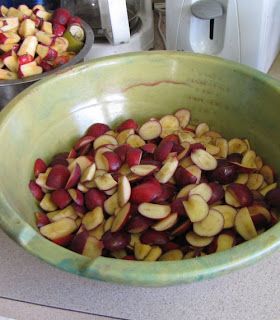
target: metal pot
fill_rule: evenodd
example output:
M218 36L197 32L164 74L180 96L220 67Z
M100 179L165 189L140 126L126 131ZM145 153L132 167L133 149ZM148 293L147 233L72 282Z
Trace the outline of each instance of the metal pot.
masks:
M70 66L72 66L80 62L84 61L84 58L92 47L94 40L94 35L92 29L88 24L83 21L82 23L85 33L85 42L84 46L80 52L70 61L64 65L47 72L45 72L39 75L28 77L24 79L10 80L8 81L4 80L0 80L0 110L3 109L6 104L18 94L25 89L31 85L35 82L42 79L49 75L54 74L59 71Z
M76 15L80 17L88 23L92 28L95 34L95 38L98 42L106 40L106 37L101 25L100 11L99 7L98 0L62 0L61 2L62 6L70 10L72 14ZM138 0L126 0L126 4L127 8L129 24L131 34L133 34L139 24L140 18L139 19L140 1Z

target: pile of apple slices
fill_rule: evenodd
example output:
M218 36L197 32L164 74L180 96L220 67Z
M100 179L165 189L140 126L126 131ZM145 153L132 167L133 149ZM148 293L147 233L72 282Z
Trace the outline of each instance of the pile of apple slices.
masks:
M76 54L76 52L70 51L69 42L65 36L64 36L68 29L72 27L81 28L81 22L80 18L71 16L70 12L66 9L60 8L54 11L54 13L47 12L43 6L37 5L31 9L24 5L20 5L17 9L13 7L8 8L2 5L0 8L0 80L12 80L40 74L53 69L70 61Z
M30 190L39 203L41 209L36 215L37 225L42 235L53 242L83 255L93 258L104 256L131 260L158 261L187 259L225 250L257 236L278 222L276 211L280 206L280 191L275 180L275 173L271 166L264 164L262 159L250 147L248 140L236 138L226 140L218 132L210 130L207 124L190 125L190 111L182 108L173 115L167 115L159 119L152 118L140 126L132 119L125 120L114 131L107 124L97 123L90 126L84 135L76 143L71 151L55 155L48 166L41 158L36 160L34 166L35 179L29 182Z

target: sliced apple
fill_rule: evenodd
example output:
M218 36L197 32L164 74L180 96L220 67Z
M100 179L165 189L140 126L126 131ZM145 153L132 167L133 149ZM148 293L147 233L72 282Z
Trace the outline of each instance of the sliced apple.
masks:
M235 217L237 213L237 210L231 206L227 205L216 205L218 206L213 206L212 209L213 209L220 212L223 215L224 219L224 227L225 229L232 228L234 225Z
M248 180L246 184L249 189L252 190L257 190L263 185L264 179L263 175L257 173L253 173L248 175Z
M256 154L253 150L250 150L246 151L242 158L241 165L246 168L255 169L257 169L256 163L255 162L256 158Z
M104 233L107 233L105 232L110 231L115 218L116 217L112 216L110 217L105 221L104 226Z
M206 218L209 212L209 208L207 202L199 195L194 194L191 196L189 196L188 200L183 202L184 207L187 215L192 222L198 222Z
M164 231L169 229L173 227L176 223L178 218L178 214L177 213L173 213L171 214L165 218L159 221L152 226L153 229L157 231Z
M269 184L273 184L275 179L275 173L272 167L268 165L264 165L260 170L259 174L263 175L265 181Z
M208 246L214 239L214 237L210 237L200 236L195 233L192 231L191 231L186 234L186 239L188 243L194 247L200 248Z
M202 149L197 149L194 151L192 151L191 156L191 158L194 164L198 166L201 169L207 171L214 170L217 166L217 160L210 154L206 151Z
M107 161L106 163L104 156L103 158L103 153L107 152L111 152L113 150L111 150L107 147L100 147L100 148L96 150L94 159L95 159L96 168L99 170L106 170L107 168Z
M238 153L242 154L246 152L248 149L247 145L246 144L243 140L236 138L232 138L234 139L229 140L228 144L229 150L228 154Z
M146 176L152 174L155 170L156 172L157 166L151 165L134 165L136 166L132 166L130 169L133 173L139 176Z
M253 201L253 197L252 193L249 188L245 185L241 184L233 183L229 185L228 186L226 190L225 197L226 203L235 207L242 207L249 206L251 205Z
M207 132L210 130L208 124L206 123L201 123L199 124L198 124L195 130L195 133L197 137L201 137L202 136Z
M116 232L122 230L127 222L131 214L131 205L132 204L128 203L118 210L118 211L116 215L111 228L111 232Z
M126 176L122 176L119 178L118 185L118 189L117 193L118 197L118 203L120 207L122 207L129 201L131 194L131 188L130 183Z
M231 248L235 245L235 237L233 232L224 232L220 234L219 234L210 245L207 251L208 253L221 252L227 250Z
M171 250L164 253L159 259L159 261L173 261L182 260L183 256L183 252L182 251L178 249L173 249L175 250Z
M138 132L141 138L145 140L150 140L158 138L160 135L162 130L161 125L157 120L150 120L146 122L140 127L140 128Z
M137 134L133 134L129 136L128 137L126 141L127 144L134 148L139 148L145 145L145 141L138 135Z
M57 208L63 209L69 205L72 199L68 192L67 191L63 189L58 189L60 190L54 190L51 194L51 198L52 202L56 204L59 207Z
M94 179L94 183L95 182L98 189L102 191L110 190L111 189L118 185L117 181L115 181L111 174L107 173L105 175L99 176Z
M163 138L167 136L180 129L180 125L179 120L175 117L177 116L170 115L166 115L161 118L160 121L159 120L162 130L160 136L162 138Z
M162 253L162 249L158 246L153 246L149 252L144 259L144 261L157 261L161 255Z
M253 204L255 205L248 207L249 212L256 229L260 230L262 228L267 228L267 226L269 226L271 222L271 214L268 210L268 209L263 206L257 204Z
M41 201L43 199L44 195L44 193L41 187L34 181L30 181L29 184L29 189L34 197L37 201Z
M53 222L58 221L62 219L67 218L75 220L77 217L77 215L75 210L71 205L69 206L68 206L62 210L61 210L50 212L47 215L50 221Z
M104 248L111 251L120 250L124 249L129 245L131 238L130 234L127 233L122 231L120 232L115 232L113 233L109 231L108 231L103 235L102 239L104 246Z
M135 130L133 129L128 129L121 131L116 137L117 142L121 145L126 143L127 140L129 136L135 134Z
M52 194L48 193L46 194L45 194L40 203L40 207L45 211L49 212L57 210L57 206L51 199L51 195Z
M82 220L82 222L86 230L91 230L95 228L101 224L104 220L104 218L103 211L101 207L97 207L87 213L86 213Z
M140 239L141 243L146 244L153 245L157 245L161 246L166 244L169 242L169 238L166 232L161 231L157 231L150 229L148 229L141 234Z
M184 129L185 128L187 127L190 121L191 115L190 111L187 109L178 109L180 110L176 111L174 115L178 119L180 127Z
M154 219L156 220L165 218L169 215L171 211L171 207L168 205L162 205L150 203L143 203L139 205L138 208L139 213L148 218Z
M171 157L167 159L161 169L155 174L155 178L161 183L163 184L168 182L173 176L177 168L179 163L177 158L175 157Z
M53 42L54 38L53 35L51 35L47 33L42 31L38 31L37 33L36 31L36 37L38 42L42 44L47 46L51 46Z
M176 237L186 233L186 231L189 231L192 227L192 222L189 220L186 221L176 227L172 230L171 235L172 237Z
M211 188L208 184L204 183L200 183L189 191L189 194L190 196L194 194L200 195L207 203L211 198L213 193Z
M196 222L193 225L193 230L197 235L207 237L211 237L216 235L221 232L224 226L224 220L223 216L220 212L216 210L211 208L206 218L205 217L202 221Z
M85 204L88 210L91 210L97 207L103 207L104 203L106 199L106 195L101 191L94 188L89 190L85 193Z
M96 170L96 165L97 164L93 163L91 165L86 168L83 172L81 176L80 182L82 183L92 181L95 176Z
M88 236L83 249L82 254L83 255L88 257L92 259L94 259L102 255L103 245L102 241L100 241L94 237L90 236Z
M135 234L135 233L139 233L143 232L149 228L154 222L153 220L143 216L139 214L135 214L137 215L133 215L131 219L129 220L127 228L128 232Z
M60 220L59 220L44 226L40 228L40 233L47 238L51 240L53 240L61 238L69 235L74 232L77 228L77 226L74 220L69 218L65 218Z
M161 186L157 180L153 180L151 181L145 182L138 185L132 188L131 197L131 201L138 204L147 202L151 202L158 197L162 193L162 189Z
M141 161L142 155L143 154L142 150L141 150L137 148L128 148L126 154L126 162L129 167L136 166L134 165L139 165Z
M136 242L138 243L135 243L134 251L135 257L138 260L144 260L147 255L148 255L152 248L151 246L146 244L142 244L141 242Z
M236 215L235 222L235 228L238 233L246 240L249 240L257 236L257 232L249 211L247 207L243 207L245 208L240 209Z
M93 162L89 157L85 156L79 156L70 163L68 167L68 169L71 173L75 168L77 163L79 165L81 172L82 173L83 173L85 169L89 167L92 163Z
M259 190L261 195L265 197L267 193L268 194L271 190L273 190L277 188L277 183L273 183L271 184L270 184Z
M168 141L163 139L160 143L156 149L154 153L154 159L161 162L165 161L168 157L171 152L174 145L175 144L171 141Z
M116 212L117 211L115 210L120 208L119 204L119 200L118 193L116 192L110 197L106 200L104 202L104 209L107 214L112 215Z

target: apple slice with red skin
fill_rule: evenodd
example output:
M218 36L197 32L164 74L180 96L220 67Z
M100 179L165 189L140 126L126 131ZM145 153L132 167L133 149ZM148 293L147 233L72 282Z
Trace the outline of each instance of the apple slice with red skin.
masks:
M83 193L79 190L75 189L69 189L68 192L72 200L79 206L83 206L84 204L84 197Z
M131 194L131 188L130 183L127 177L126 176L122 176L119 178L118 185L118 192L117 190L118 198L118 202L120 207L123 207L129 201Z
M71 173L65 186L65 189L70 189L74 187L79 183L81 175L81 169L79 164L77 163L76 163Z
M186 217L184 216L186 216L186 212L185 208L183 204L183 201L187 200L187 197L181 197L183 198L178 198L174 200L173 201L171 204L171 212L177 213L180 216Z
M208 185L211 189L212 191L212 195L210 199L208 200L208 204L210 205L220 201L224 198L225 192L222 186L219 184L215 182L210 182L212 183L208 183Z
M150 219L139 214L135 214L137 215L133 215L131 219L129 221L127 227L127 231L131 233L141 233L148 229L153 223L154 225L154 220Z
M161 255L162 253L162 249L158 246L153 246L147 255L145 256L144 261L157 261Z
M133 166L130 168L133 173L139 176L143 177L151 174L156 171L157 167L158 166L151 165L147 165L139 164L141 165L137 165Z
M183 201L183 204L185 208L186 213L189 218L193 223L201 221L206 218L209 212L209 208L207 202L199 195L194 194L194 195L189 196L188 200L187 201Z
M162 246L160 245L165 245L169 242L169 238L165 231L158 231L150 229L148 229L142 233L140 237L140 241L144 244L153 245L157 245Z
M161 124L156 120L150 120L146 122L140 127L138 132L141 138L145 140L151 140L155 139L159 137L162 131Z
M257 232L252 219L250 215L250 213L247 207L242 207L244 208L240 209L236 215L235 220L235 228L238 233L246 240L249 240L257 236Z
M124 249L129 245L131 237L130 234L123 231L119 232L115 232L113 233L109 231L108 231L103 235L102 239L104 246L104 248L110 251L113 251L120 250Z
M93 178L95 177L96 169L96 165L97 164L93 163L91 165L84 170L82 174L80 179L80 183L83 183L92 182Z
M235 246L236 240L236 236L234 232L232 231L225 231L221 233L212 241L212 242L207 249L207 253L210 254L212 253L224 251L229 249Z
M138 212L142 215L148 218L156 220L163 219L167 217L171 212L171 207L168 205L162 205L150 203L141 203L138 207Z
M157 180L154 179L140 184L132 188L131 195L131 201L137 204L138 204L146 202L151 202L155 199L162 193L162 189L161 186Z
M58 23L54 23L52 24L53 34L59 37L63 36L63 35L66 30L66 28L62 25Z
M93 209L93 210L86 213L82 220L82 223L86 230L92 230L99 226L104 220L104 217L102 207L97 207Z
M242 184L233 183L229 185L226 190L226 197L229 192L236 200L239 204L240 205L235 204L232 206L239 207L243 207L250 206L253 202L253 197L252 193L248 187ZM226 201L227 203L227 198Z
M109 132L110 128L108 125L101 123L96 123L92 125L88 128L88 129L86 134L95 138L97 138L102 135L104 135L108 130Z
M95 137L94 137L90 135L85 135L87 136L84 136L77 141L74 147L74 150L78 151L78 150L94 141Z
M71 173L73 171L77 163L80 167L81 171L81 173L83 173L85 169L89 167L93 162L93 159L91 157L87 156L80 156L76 158L69 164L68 168Z
M79 216L81 219L88 210L84 207L86 206L80 206L75 203L72 203L72 206L75 211L78 217Z
M70 18L71 18L71 14L67 9L61 8L59 8L55 10L52 16L52 21L53 23L57 23L62 25L66 25Z
M123 144L123 145L118 146L114 151L119 157L120 158L122 163L124 163L126 160L128 150L131 149L131 146L127 144ZM142 153L141 154L142 156Z
M201 169L199 168L195 165L192 165L184 169L182 166L179 166L175 172L174 177L176 182L179 186L183 187L190 184L197 184L200 182L201 176Z
M86 241L89 236L89 232L87 230L83 229L83 230L77 232L70 244L69 249L77 253L82 254Z
M29 189L34 197L37 201L41 201L43 198L45 194L40 186L33 180L32 179L29 183Z
M59 190L54 190L51 194L51 199L54 204L56 204L56 205L59 209L63 209L69 205L72 200L71 196L69 194L66 190L62 189L57 189Z
M104 205L104 203L107 197L106 196L103 192L97 189L94 188L89 190L85 193L84 200L85 200L85 204L88 210L92 210L97 207L103 207Z
M191 231L186 234L186 239L188 243L194 247L201 248L201 247L205 247L211 244L211 243L214 239L214 237L203 237L198 235L192 231Z
M167 141L163 139L160 143L156 149L154 153L154 160L162 162L165 161L171 152L174 144L172 141Z
M154 154L155 151L157 147L157 145L153 143L148 143L141 147L141 148L144 152L150 154Z
M174 227L174 228L171 232L171 236L174 237L180 236L180 235L184 234L192 228L192 222L189 220L187 220L185 221L179 225Z
M223 159L219 159L217 168L207 174L208 179L211 181L215 181L220 183L221 184L228 184L233 182L237 179L238 175L238 170L235 164L229 162Z
M247 184L246 182L247 187L251 190L257 190L262 186L264 182L264 178L261 174L255 173L251 173L250 175L249 173Z
M164 202L171 202L171 201L175 195L177 191L176 186L170 183L166 183L161 185L162 189L162 193L157 198L152 201L155 203L160 204Z
M139 165L141 161L142 155L143 153L141 149L129 147L129 149L127 149L126 158L126 162L130 168L131 167L137 165Z
M177 243L170 241L165 245L161 246L162 251L165 252L172 250L179 249L180 249L180 247Z
M119 145L121 145L125 144L129 136L135 134L135 133L134 129L128 129L121 131L116 137L116 139Z
M214 209L210 209L208 214L202 221L196 222L193 225L193 230L197 235L205 237L212 237L216 235L222 231L224 226L224 219L222 214L218 211Z
M269 211L264 207L260 205L256 204L255 204L249 207L248 208L251 218L254 224L256 229L259 230L263 228L267 228L270 225L271 221L271 215Z
M180 109L174 113L175 116L178 120L181 128L183 128L183 129L187 127L190 121L191 115L190 111L187 109Z
M155 178L161 183L163 184L168 182L173 176L176 171L177 168L179 163L177 158L175 157L171 157L167 159L161 169L155 174Z
M42 228L41 227L46 225L50 223L50 221L46 214L45 214L41 212L37 212L35 213L36 221L36 225L38 228Z
M138 129L138 125L136 121L132 119L128 119L124 121L116 128L117 133L118 132L120 132L124 130L130 129L134 129L136 131Z
M99 149L95 150L94 157L95 162L97 170L104 170L106 171L107 164L104 157L103 158L103 153L107 152L111 152L112 150L109 149L108 146L106 147L100 147Z
M70 234L71 235L67 235L67 236L56 239L55 238L52 242L60 246L66 247L67 246L70 244L74 237L74 235Z
M102 154L105 159L104 160L105 165L106 169L105 170L109 172L114 172L118 170L121 166L121 160L118 155L118 154L112 151L107 151Z
M217 160L210 154L206 151L202 149L195 149L197 150L192 150L191 154L191 158L194 164L198 166L201 169L206 171L210 171L216 169L218 164L217 165Z
M196 184L190 184L188 185L187 185L181 189L180 190L177 194L176 197L176 199L182 198L186 198L188 197L191 190L197 186Z
M122 230L126 224L131 215L131 204L129 203L127 203L118 211L114 220L111 228L111 232L117 232Z

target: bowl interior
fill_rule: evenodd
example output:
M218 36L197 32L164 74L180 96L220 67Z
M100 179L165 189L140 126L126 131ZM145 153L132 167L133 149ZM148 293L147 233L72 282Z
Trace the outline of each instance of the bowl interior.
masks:
M107 258L99 258L93 261L57 246L42 238L36 231L34 213L38 208L29 192L27 185L31 177L34 160L39 157L48 161L54 153L68 150L75 139L83 133L89 125L95 122L102 122L114 125L128 118L134 118L141 122L151 117L156 117L173 112L179 108L189 108L192 112L194 123L207 122L213 129L222 132L225 137L247 137L253 149L280 172L280 142L279 138L280 106L280 91L279 84L261 73L233 63L210 57L187 54L166 52L162 53L152 53L132 54L102 59L95 62L80 65L65 73L45 79L23 92L6 107L0 116L0 151L2 149L0 175L0 224L10 235L31 252L51 263L72 272L97 279L118 281L124 283L148 285L164 285L203 279L249 263L277 247L280 241L280 228L279 224L259 237L225 252L189 261L158 263L149 263L118 261Z

